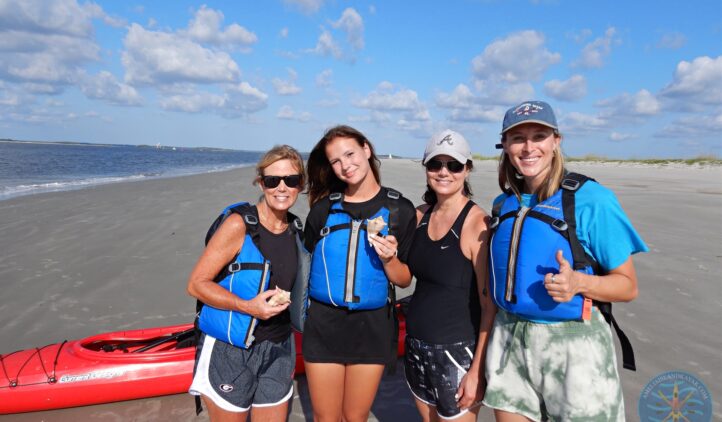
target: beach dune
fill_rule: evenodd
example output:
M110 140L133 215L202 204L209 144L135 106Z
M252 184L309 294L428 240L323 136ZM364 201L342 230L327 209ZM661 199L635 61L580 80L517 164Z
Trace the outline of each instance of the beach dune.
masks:
M202 250L206 229L225 205L242 200L256 202L261 190L251 185L252 167L217 173L105 185L82 190L41 194L0 201L0 353L116 330L168 325L193 321L195 301L185 293L187 276ZM639 298L630 304L615 304L615 314L636 348L637 372L621 370L628 420L636 420L638 397L645 384L662 371L684 370L704 381L713 396L715 419L722 419L721 339L719 326L722 296L719 280L722 262L722 167L707 167L572 163L570 169L589 175L614 191L652 252L635 256L640 286ZM192 398L182 395L5 417L20 421L45 420L194 420ZM396 375L386 376L372 411L374 420L419 420L399 365ZM396 188L418 205L424 189L423 170L417 161L399 159L382 161L383 184ZM471 179L475 199L486 211L499 191L496 180L496 162L477 160ZM298 379L290 421L312 420L304 377ZM309 209L303 195L293 211L304 219ZM484 410L479 420L491 420L490 412ZM205 411L197 420L207 419Z

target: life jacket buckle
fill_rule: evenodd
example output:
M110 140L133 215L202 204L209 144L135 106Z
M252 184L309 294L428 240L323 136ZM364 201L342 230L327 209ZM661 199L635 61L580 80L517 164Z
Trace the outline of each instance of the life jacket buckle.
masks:
M230 273L234 273L240 271L241 269L241 264L236 262L229 264L228 268L228 272Z
M321 237L323 237L327 236L330 232L330 227L326 226L325 226L321 229L320 233Z
M567 190L572 191L576 191L581 185L580 181L570 178L564 178L561 184L561 187Z
M244 214L243 217L246 223L252 225L257 225L258 223L258 219L254 216L250 214Z
M303 230L303 224L300 219L296 218L295 220L294 218L293 224L296 230L301 231Z
M560 232L566 231L568 229L568 225L567 224L564 220L556 219L551 224L554 229Z
M333 192L335 193L331 193L328 197L330 201L335 202L341 200L343 197L343 193L339 192Z
M497 216L495 216L491 218L489 228L493 230L499 225L500 221L499 217Z
M401 195L400 194L399 192L392 190L388 190L387 193L387 197L394 200L399 199Z

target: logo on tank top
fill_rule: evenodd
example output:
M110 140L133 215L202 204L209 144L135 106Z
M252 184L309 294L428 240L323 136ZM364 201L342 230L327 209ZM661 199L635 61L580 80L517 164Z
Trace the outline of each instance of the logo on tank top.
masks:
M704 383L699 379L689 373L678 371L672 371L658 374L645 386L641 392L638 405L638 413L642 422L671 421L710 422L712 417L712 398Z

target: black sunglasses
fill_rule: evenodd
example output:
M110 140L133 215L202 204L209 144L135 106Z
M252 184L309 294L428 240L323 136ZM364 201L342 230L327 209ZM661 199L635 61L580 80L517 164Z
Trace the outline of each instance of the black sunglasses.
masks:
M442 167L446 167L450 173L460 173L465 169L465 165L455 160L444 161L437 159L431 159L425 164L426 170L434 172L440 171Z
M293 174L295 175L277 176L263 176L262 179L263 185L267 188L277 188L282 180L288 188L295 188L300 186L301 182L301 174Z

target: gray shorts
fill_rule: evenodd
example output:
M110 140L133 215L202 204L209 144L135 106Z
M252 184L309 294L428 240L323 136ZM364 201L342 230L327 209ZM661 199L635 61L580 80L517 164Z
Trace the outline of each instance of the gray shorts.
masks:
M211 336L202 333L196 355L196 362L193 381L188 392L193 395L203 395L225 410L232 412L247 412L251 406L257 407L274 406L290 400L293 390L293 375L295 367L295 348L293 335L280 343L265 341L254 344L248 349L243 349L218 340Z
M488 407L522 415L535 421L550 420L609 421L624 421L625 416L622 392L610 328L597 308L593 309L591 321L570 321L547 324L531 322L499 309L496 316L492 333L487 347L486 366L487 387L483 402Z

